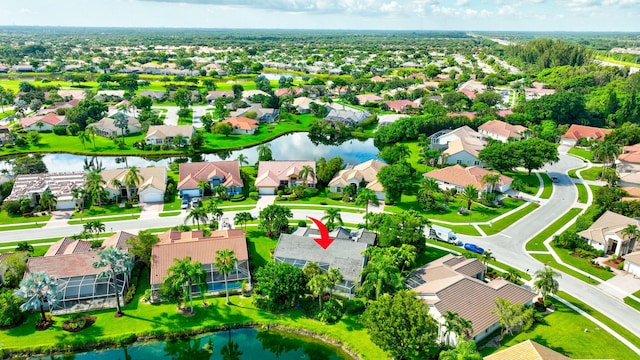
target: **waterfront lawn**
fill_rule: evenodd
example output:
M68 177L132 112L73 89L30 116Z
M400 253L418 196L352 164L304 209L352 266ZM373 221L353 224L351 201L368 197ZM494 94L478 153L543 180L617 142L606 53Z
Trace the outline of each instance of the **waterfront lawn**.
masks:
M515 182L515 180L520 180L525 186L523 192L532 195L536 195L537 192L540 185L540 181L535 173L530 174L529 176L527 172L518 171L514 171L510 171L504 172L504 175L513 178Z
M588 149L574 147L569 150L569 154L572 154L578 156L587 160L592 161L594 160L594 157L592 151Z
M544 316L544 322L537 324L529 331L505 337L502 341L502 347L498 349L486 347L481 352L483 356L530 339L572 358L576 359L599 358L609 358L613 356L617 359L627 359L636 358L636 354L607 332L588 319L557 300L551 299L556 308L554 312Z
M586 204L588 200L588 194L585 185L580 183L576 183L575 185L578 191L578 203Z
M514 223L530 213L539 207L539 205L532 203L528 203L523 207L509 215L501 219L494 222L490 225L480 225L480 227L487 235L491 235L496 234L502 231Z
M555 233L567 223L577 216L581 210L580 208L572 208L558 219L540 232L530 240L526 243L526 251L548 251L543 242Z
M590 180L594 181L599 179L599 178L602 173L602 166L595 166L597 167L592 167L588 169L582 170L581 175L581 177L585 180Z
M553 190L553 184L551 178L546 173L542 173L540 174L543 180L543 184L544 188L542 194L541 192L540 198L544 199L548 199L551 197Z
M51 219L51 215L24 217L21 215L17 215L9 214L4 210L0 210L0 224L4 225L11 224L15 224L34 223L36 222L41 223L45 223Z
M120 207L120 204L104 204L106 205L98 206L94 205L87 209L82 212L74 212L71 217L71 219L85 219L93 217L98 217L119 215L132 214L136 214L141 212L141 208L136 206L128 209L124 207Z

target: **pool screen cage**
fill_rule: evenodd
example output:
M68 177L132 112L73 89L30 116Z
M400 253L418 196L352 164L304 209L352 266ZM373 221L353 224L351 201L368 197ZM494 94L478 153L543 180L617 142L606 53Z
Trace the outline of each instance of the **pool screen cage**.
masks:
M115 298L116 289L120 299L120 304L123 305L124 296L129 284L129 278L120 274L114 278L110 277L105 277L99 278L95 275L88 275L58 279L58 289L61 295L60 300L53 310L53 312L58 314L76 312L116 307Z

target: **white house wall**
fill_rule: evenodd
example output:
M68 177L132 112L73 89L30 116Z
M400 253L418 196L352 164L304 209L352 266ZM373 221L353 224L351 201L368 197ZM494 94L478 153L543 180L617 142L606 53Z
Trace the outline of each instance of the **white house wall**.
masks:
M633 263L628 261L625 261L624 270L636 276L640 276L640 264Z
M484 164L476 157L472 155L465 151L462 151L455 154L452 154L447 157L447 164L458 164L468 166L479 166L484 167Z

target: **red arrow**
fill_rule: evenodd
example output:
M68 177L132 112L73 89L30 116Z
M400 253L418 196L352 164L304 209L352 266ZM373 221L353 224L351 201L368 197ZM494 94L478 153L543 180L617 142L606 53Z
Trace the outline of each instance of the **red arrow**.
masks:
M319 230L321 238L315 238L314 241L319 244L322 248L326 250L331 244L335 239L330 237L329 236L329 232L326 226L320 221L314 218L308 217L311 221L315 223Z

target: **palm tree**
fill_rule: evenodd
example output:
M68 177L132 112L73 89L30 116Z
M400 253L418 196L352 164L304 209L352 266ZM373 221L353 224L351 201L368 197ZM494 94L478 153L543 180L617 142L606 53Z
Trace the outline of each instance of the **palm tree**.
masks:
M142 180L139 169L135 166L131 166L127 172L124 177L124 184L127 188L127 197L130 202L132 198L131 192L132 194L132 188L137 187Z
M174 264L168 268L168 275L165 279L163 285L177 292L182 292L182 298L185 304L188 298L190 307L190 312L193 312L192 293L191 289L193 285L202 283L207 273L203 270L200 262L191 263L191 257L188 256L182 259L174 259Z
M86 149L85 143L88 141L90 141L90 138L88 134L84 131L79 131L77 135L78 138L83 146L83 149Z
M364 279L361 284L359 290L365 297L370 298L377 299L386 292L394 292L402 287L402 279L399 268L388 259L383 258L379 260L369 262L362 271L362 278Z
M440 190L439 186L437 182L434 178L425 178L420 181L420 187L418 191L422 193L424 193L428 195L431 195L436 192L440 192Z
M364 187L360 187L357 194L356 200L355 202L357 206L365 206L365 216L368 212L369 202L375 206L379 206L380 203L374 191L370 189ZM366 217L365 220L366 223Z
M124 137L125 131L128 127L129 123L128 117L122 112L117 112L117 113L113 115L114 122L114 126L120 129L121 129L122 138L122 142L124 145Z
M220 250L216 251L216 256L214 259L214 265L218 270L224 277L226 297L226 305L230 304L229 297L227 276L233 269L234 271L237 261L237 259L233 250L225 249Z
M89 233L95 233L95 239L96 237L96 240L100 233L105 231L105 224L98 220L91 220L86 222L83 226L85 231Z
M518 283L520 280L521 279L519 274L517 270L513 268L509 268L507 271L507 273L505 276L505 280L510 281L508 282Z
M327 274L327 278L329 282L329 294L331 298L334 289L337 284L342 282L344 279L338 268L332 267L328 270Z
M228 340L226 344L221 348L220 353L222 357L222 360L240 360L240 356L244 354L239 348L238 342L233 341L231 335L231 327L228 330Z
M604 177L605 171L608 165L613 165L616 158L620 155L622 150L620 145L612 142L613 141L604 141L592 147L592 151L595 159L603 162L603 166L602 177Z
M627 240L638 236L640 231L639 232L638 227L637 225L629 224L621 231L621 235Z
M14 292L15 296L25 299L25 303L20 306L21 311L35 310L39 310L42 317L42 322L47 322L44 309L44 304L47 303L50 309L54 309L62 295L58 290L57 279L44 272L29 272L21 281L18 289Z
M480 258L481 262L486 266L492 260L496 261L495 260L495 257L494 257L492 252L488 250L485 250L482 254Z
M317 262L311 261L305 264L303 268L303 273L309 280L316 276L321 274L323 272L322 271Z
M257 146L258 156L258 161L269 161L273 159L272 156L272 151L269 143L265 143Z
M94 149L96 148L95 139L95 137L98 133L97 128L94 126L88 126L90 127L86 127L84 132L85 134L90 136L93 144Z
M52 208L54 208L57 204L57 199L56 195L53 194L50 189L48 189L42 193L39 202L41 206L48 209L50 214L52 212Z
M98 251L99 261L93 263L93 267L97 269L105 268L98 274L98 278L108 277L109 283L113 285L116 299L116 317L122 316L119 298L118 281L118 276L122 276L127 279L133 267L133 261L126 251L117 247L110 246ZM121 288L124 296L124 284Z
M73 200L77 203L79 203L81 213L84 209L85 202L86 198L86 194L87 196L85 189L81 187L77 187L72 189L72 196Z
M467 203L467 210L471 210L471 208L472 202L478 198L478 190L473 185L469 185L465 187L461 193L462 197Z
M449 339L451 333L458 333L458 322L457 320L459 317L458 313L447 310L443 316L444 320L443 327L444 325L444 342L447 346L450 344Z
M207 223L209 219L207 209L202 206L197 206L193 208L192 208L188 215L187 215L185 219L185 223L189 221L190 220L194 223L198 224L197 225L198 230L200 230L200 226L201 222L203 224Z
M240 166L244 165L248 165L249 163L247 156L242 153L239 153L236 159L239 162Z
M419 158L425 165L426 166L432 166L436 164L438 159L440 155L440 151L436 149L430 149L428 143L426 143L421 149L419 154Z
M86 192L93 200L97 200L98 206L100 206L105 191L104 186L105 182L101 175L100 170L92 170L87 174L85 182L85 188Z
M500 174L491 173L491 174L488 173L483 176L481 182L484 185L490 185L489 188L489 193L493 193L495 191L495 187L500 181Z
M325 210L325 215L320 220L325 221L325 225L330 232L336 228L336 221L340 226L344 225L343 220L342 221L340 210L337 208L327 208L329 209Z
M534 275L534 290L538 291L542 294L543 301L546 300L548 294L552 294L556 292L559 288L559 282L555 279L562 276L552 268L548 266L546 266L541 270L536 271Z
M315 275L308 283L307 286L314 296L318 297L320 311L322 309L322 295L330 285L330 282L326 274Z
M214 218L218 223L224 214L223 210L218 207L218 200L216 199L210 199L210 200L207 204L206 209L207 213L212 215L213 219Z
M303 182L303 188L307 188L308 184L308 180L310 176L312 181L313 180L314 180L316 175L315 171L312 167L308 165L304 165L300 171L298 175L299 179Z
M201 191L201 196L205 197L206 189L209 188L210 190L211 186L209 182L203 180L199 180L197 186Z
M244 230L245 227L247 222L253 220L253 216L248 212L239 212L235 215L234 220L235 224L243 225L242 226Z

